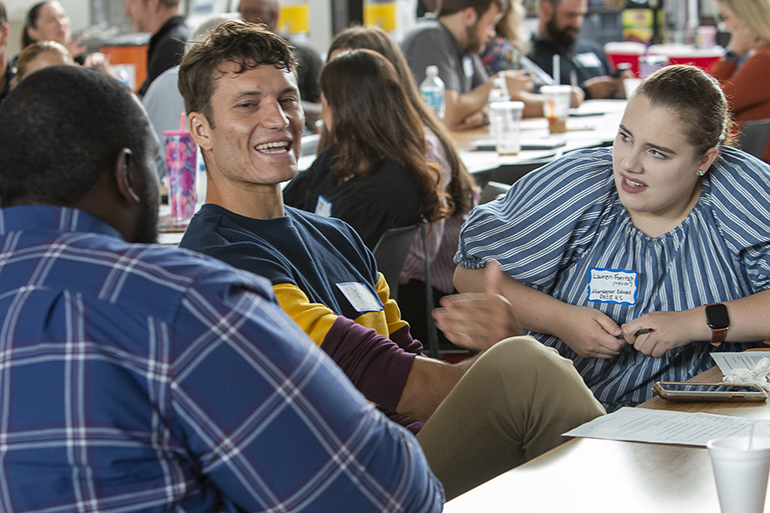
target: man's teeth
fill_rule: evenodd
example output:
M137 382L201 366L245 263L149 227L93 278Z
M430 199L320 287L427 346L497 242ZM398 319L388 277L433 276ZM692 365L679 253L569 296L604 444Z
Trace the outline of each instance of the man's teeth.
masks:
M633 181L627 178L625 178L625 182L629 185L633 187L644 187L645 185L641 183Z
M255 147L256 150L267 153L279 153L288 151L289 142L284 141L282 142L275 142L260 144Z

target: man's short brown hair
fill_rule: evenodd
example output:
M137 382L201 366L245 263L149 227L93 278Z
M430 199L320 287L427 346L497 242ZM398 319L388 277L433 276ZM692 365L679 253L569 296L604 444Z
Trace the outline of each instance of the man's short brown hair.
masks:
M203 40L192 44L185 54L180 64L178 86L184 100L186 113L200 112L205 115L210 125L214 127L210 100L213 93L215 81L225 75L220 66L226 63L233 63L238 66L237 75L261 65L273 65L279 69L284 69L296 75L296 61L288 44L279 36L270 31L265 25L256 25L237 20L223 23L216 28Z
M2 26L8 23L8 21L6 9L3 3L1 1L0 3L0 26Z
M437 17L448 16L464 10L470 7L474 8L479 18L490 9L490 5L495 4L499 8L501 13L506 12L509 4L509 0L442 0L439 9L437 13Z

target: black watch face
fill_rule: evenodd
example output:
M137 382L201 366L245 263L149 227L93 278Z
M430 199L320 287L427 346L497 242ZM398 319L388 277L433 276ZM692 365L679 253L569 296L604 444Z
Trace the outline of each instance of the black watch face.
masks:
M723 329L729 327L729 317L725 305L721 304L706 305L706 314L708 326L712 329Z

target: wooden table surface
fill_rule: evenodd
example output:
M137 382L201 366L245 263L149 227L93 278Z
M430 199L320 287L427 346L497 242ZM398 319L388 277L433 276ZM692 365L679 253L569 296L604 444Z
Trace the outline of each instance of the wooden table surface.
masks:
M474 489L446 504L445 513L497 512L516 513L719 513L720 509L710 462L705 447L696 447L614 441L582 438L571 440L559 447ZM674 403L655 398L640 405L645 408L712 413L770 420L770 406L766 403ZM720 382L723 374L715 367L694 378L690 382Z

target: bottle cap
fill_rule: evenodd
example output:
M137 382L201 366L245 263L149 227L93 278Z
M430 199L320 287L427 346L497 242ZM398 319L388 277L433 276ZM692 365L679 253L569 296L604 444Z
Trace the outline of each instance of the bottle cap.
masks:
M431 65L426 68L426 75L433 74L438 74L438 70L437 66L433 65Z

